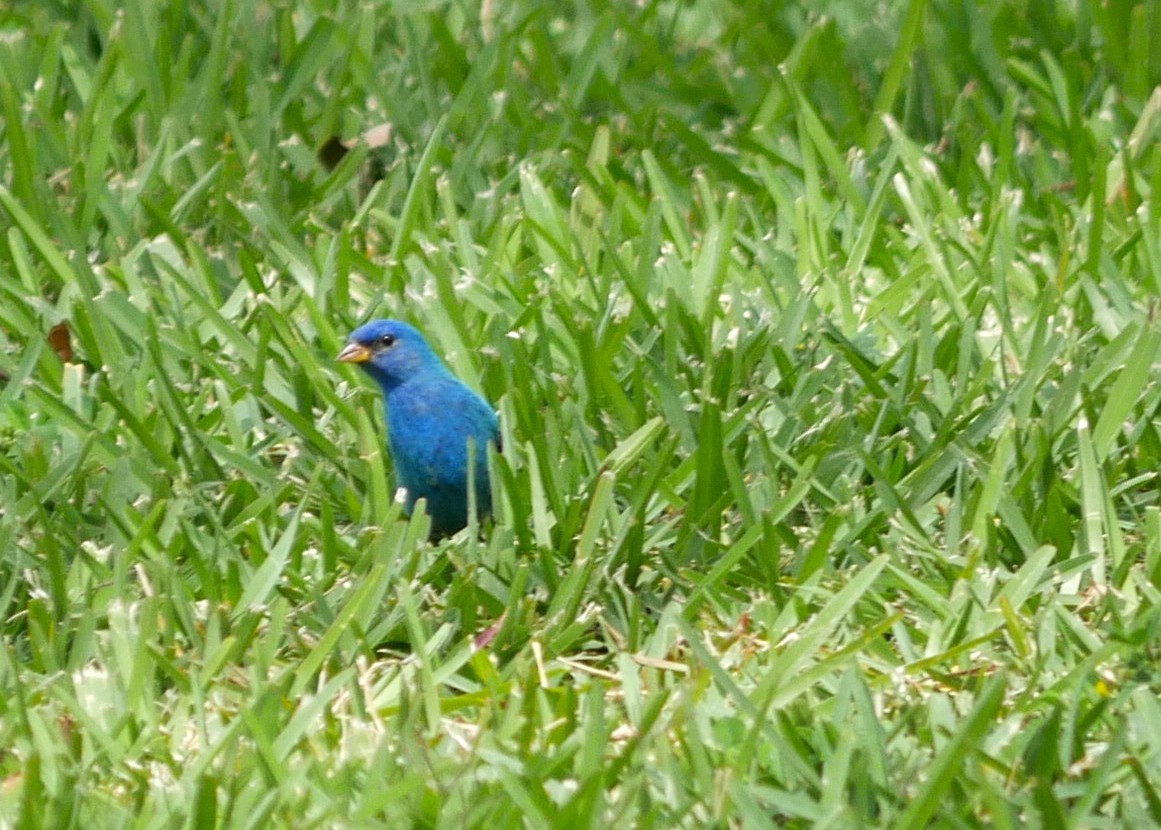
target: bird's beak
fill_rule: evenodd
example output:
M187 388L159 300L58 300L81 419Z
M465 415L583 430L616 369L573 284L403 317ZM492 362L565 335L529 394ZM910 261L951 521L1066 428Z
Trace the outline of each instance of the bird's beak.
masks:
M341 362L359 364L369 361L372 356L372 352L367 347L356 342L349 342L337 356L337 361Z

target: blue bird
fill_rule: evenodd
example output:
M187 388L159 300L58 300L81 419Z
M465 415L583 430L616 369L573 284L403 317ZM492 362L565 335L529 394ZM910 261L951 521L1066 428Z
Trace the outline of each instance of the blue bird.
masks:
M469 445L473 445L475 457L473 476L478 516L483 517L491 513L491 496L487 460L487 443L500 446L499 422L491 406L449 371L418 330L404 322L383 319L372 321L355 330L336 360L358 365L380 385L385 401L389 451L394 464L398 485L405 493L405 510L410 515L418 499L424 499L432 521L431 536L434 540L465 528L468 519Z

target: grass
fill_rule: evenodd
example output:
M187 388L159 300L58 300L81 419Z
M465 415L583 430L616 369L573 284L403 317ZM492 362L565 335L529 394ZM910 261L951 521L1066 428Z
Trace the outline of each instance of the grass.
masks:
M0 827L1108 827L1161 825L1161 523L1157 300L1161 285L1161 51L1156 3L894 2L874 21L859 3L572 2L377 4L93 1L17 4L0 12L0 552ZM427 545L425 516L406 520L394 504L376 392L333 357L357 322L386 313L413 321L502 413L505 453L493 460L499 519L488 533ZM374 135L324 162L319 147ZM47 333L63 321L72 354Z

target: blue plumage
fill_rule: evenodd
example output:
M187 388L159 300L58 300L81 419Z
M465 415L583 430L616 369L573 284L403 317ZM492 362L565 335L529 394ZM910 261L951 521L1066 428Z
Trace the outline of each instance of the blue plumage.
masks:
M397 320L375 320L355 330L337 360L357 364L379 384L385 399L389 447L399 486L406 491L405 505L409 515L418 499L425 499L432 522L431 537L438 538L455 532L467 525L469 442L475 446L474 481L477 509L481 518L492 511L487 459L487 442L500 446L498 419L491 406L451 373L415 328Z

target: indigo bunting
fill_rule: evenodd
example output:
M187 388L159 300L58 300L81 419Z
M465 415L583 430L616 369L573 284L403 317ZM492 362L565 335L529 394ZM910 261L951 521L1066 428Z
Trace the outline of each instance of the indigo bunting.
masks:
M474 446L473 478L478 516L483 517L491 513L491 496L487 460L487 442L500 446L498 418L490 405L450 372L416 328L396 320L374 320L355 330L336 360L357 364L379 384L385 401L389 451L395 468L398 486L405 492L405 509L409 516L418 500L423 498L432 521L431 536L434 540L454 533L468 524L469 444Z

